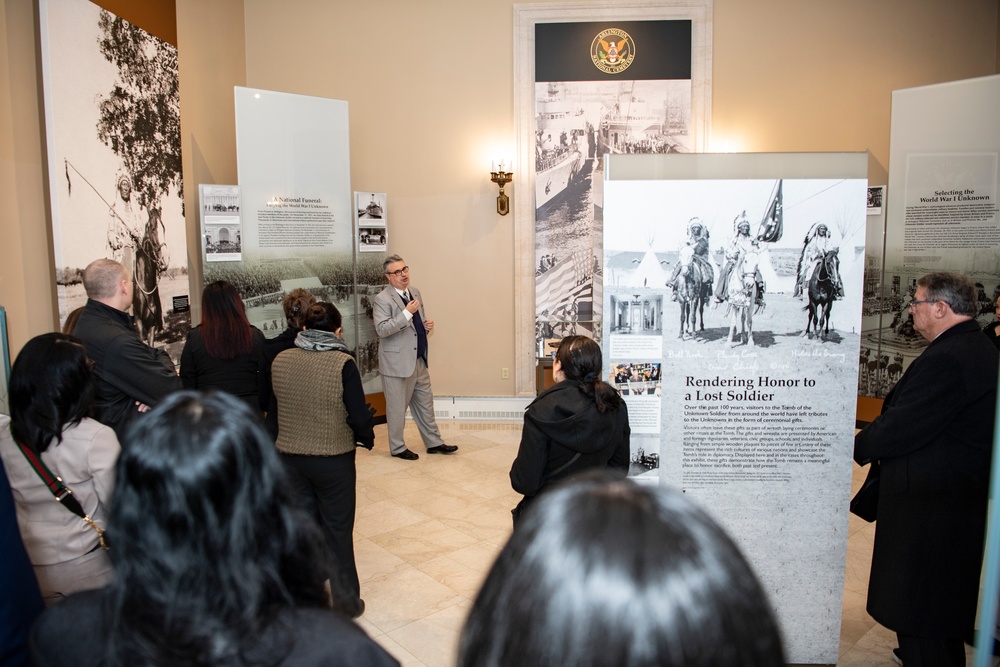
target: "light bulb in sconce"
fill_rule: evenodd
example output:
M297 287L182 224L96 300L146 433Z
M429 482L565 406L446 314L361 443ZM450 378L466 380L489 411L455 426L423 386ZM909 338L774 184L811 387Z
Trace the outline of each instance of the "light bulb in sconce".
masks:
M512 173L509 166L505 167L509 162L501 159L498 170L496 161L493 162L491 168L491 181L495 183L499 186L499 194L497 198L497 214L506 216L509 212L509 198L505 193L504 186L512 181Z

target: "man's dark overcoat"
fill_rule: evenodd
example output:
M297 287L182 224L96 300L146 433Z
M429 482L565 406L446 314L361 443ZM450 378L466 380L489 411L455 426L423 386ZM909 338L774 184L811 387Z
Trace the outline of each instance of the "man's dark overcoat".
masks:
M867 610L877 622L898 633L922 637L961 638L971 636L976 610L984 540L998 373L998 352L982 334L976 322L969 319L941 333L910 366L886 398L881 415L855 437L855 460L861 465L878 460L881 465L879 500Z

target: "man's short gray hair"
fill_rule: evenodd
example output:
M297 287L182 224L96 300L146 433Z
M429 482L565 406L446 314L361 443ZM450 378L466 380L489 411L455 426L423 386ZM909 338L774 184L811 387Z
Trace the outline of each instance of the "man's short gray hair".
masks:
M404 262L405 260L397 254L394 254L389 256L384 260L383 265L383 272L386 273L388 272L388 266L393 263L400 262Z
M87 297L95 300L109 298L114 296L121 281L128 278L129 272L121 263L110 259L99 259L90 263L85 269L83 275L83 282Z
M947 302L955 314L974 317L978 314L978 291L972 279L962 274L947 272L934 272L920 278L917 284L925 289L926 293L925 299L932 301L942 301Z

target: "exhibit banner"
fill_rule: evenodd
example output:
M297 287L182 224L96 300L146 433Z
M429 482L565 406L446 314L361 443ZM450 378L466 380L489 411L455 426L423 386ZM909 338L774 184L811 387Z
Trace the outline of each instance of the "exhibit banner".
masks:
M239 224L229 229L229 250L234 253L232 233L238 233L239 261L209 261L204 266L205 281L225 279L236 285L243 297L250 322L272 338L287 327L282 305L285 294L297 288L309 289L318 299L334 303L342 315L345 340L356 353L367 394L382 390L377 376L377 342L368 304L369 284L383 284L380 256L374 253L356 259L354 195L351 189L348 105L345 101L240 87L235 87L235 97L239 191L239 205L234 211L223 201L219 214L233 218L225 224ZM228 201L228 186L213 186L222 189L214 194Z
M1000 122L1000 75L991 76L893 91L892 98L889 175L880 320L865 328L863 348L872 350L868 364L870 395L884 396L928 343L915 329L909 308L919 277L935 271L964 273L977 284L979 301L978 323L983 326L996 320L994 314L1000 283Z
M517 391L523 395L534 394L534 353L548 340L575 334L601 339L604 154L700 152L706 149L711 121L712 59L712 0L687 0L683 3L651 3L646 0L624 0L600 4L573 2L515 4L514 9L514 53L516 157L514 163L520 187L526 186L531 195L514 198L515 246L515 339Z
M345 101L240 87L235 87L235 96L238 170L241 193L246 261L330 256L336 254L350 258L352 251L352 224L350 179L348 105Z
M609 380L621 388L629 408L632 433L632 474L643 480L675 486L694 498L724 525L753 564L772 600L783 629L789 663L834 664L838 654L851 478L865 245L867 155L859 154L739 155L613 156L608 159L604 219L604 349Z
M600 277L603 156L610 153L660 153L691 152L694 139L692 120L692 24L691 20L618 21L540 23L535 25L535 106L534 149L535 256L536 274L535 309L537 338L580 334L594 337L601 318L601 282Z
M134 275L132 310L139 334L148 344L165 348L177 362L190 325L188 263L181 166L179 79L176 48L87 0L42 0L38 8L43 77L45 127L54 260L60 322L86 302L81 273L92 260L110 257L120 262Z

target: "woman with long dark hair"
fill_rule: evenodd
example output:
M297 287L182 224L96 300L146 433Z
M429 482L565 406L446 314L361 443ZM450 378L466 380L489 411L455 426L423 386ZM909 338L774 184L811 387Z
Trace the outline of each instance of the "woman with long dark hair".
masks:
M289 469L293 481L303 501L311 507L323 526L332 557L325 567L334 598L355 617L365 612L355 560L353 540L356 506L356 447L374 447L374 420L366 404L360 373L342 337L341 316L334 304L322 302L310 307L303 322L305 328L297 335L294 348L280 353L272 364L273 387L278 409L278 430L275 445Z
M77 595L44 614L36 627L31 647L36 665L169 665L173 666L244 665L394 665L398 664L347 618L330 610L315 546L321 542L314 524L297 506L272 442L244 402L226 394L183 391L174 394L129 428L117 469L118 481L109 521L115 558L115 574L108 588Z
M202 323L190 331L181 356L180 376L185 389L225 391L242 399L261 416L267 408L270 395L269 366L265 353L265 339L263 333L249 323L241 296L235 286L225 281L215 281L204 288L202 299Z
M630 453L630 431L627 407L615 388L602 380L602 354L600 346L593 340L584 336L569 336L560 341L553 364L553 374L556 384L538 395L526 410L519 451L510 471L512 488L525 496L512 512L515 525L536 496L552 483L590 469L612 468L627 473Z
M468 617L459 646L458 667L502 667L512 665L548 667L780 667L785 664L779 631L767 597L746 559L720 526L678 491L640 484L595 471L546 494L532 509L504 547L488 575Z
M46 604L57 602L73 592L101 587L110 579L112 568L107 552L100 547L114 481L114 466L121 448L113 430L88 417L95 398L95 381L83 342L63 333L47 333L31 339L22 349L13 364L9 391L10 417L0 416L0 453L13 492L21 534ZM59 477L88 519L83 518L70 509L70 501L58 503L43 476Z

